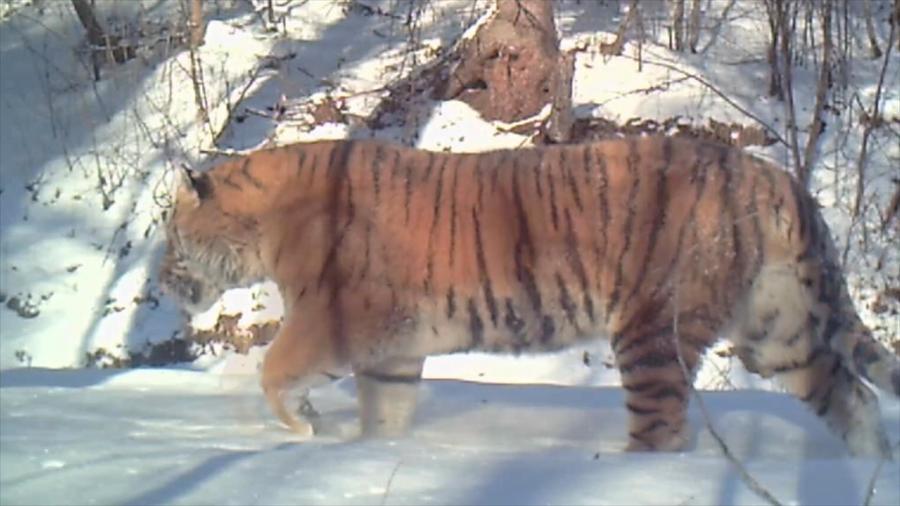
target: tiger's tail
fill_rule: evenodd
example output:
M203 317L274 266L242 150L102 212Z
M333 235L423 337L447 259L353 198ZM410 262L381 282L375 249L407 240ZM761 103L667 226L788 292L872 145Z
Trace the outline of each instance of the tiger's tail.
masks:
M832 312L826 325L825 338L830 348L842 357L844 363L854 374L867 380L881 390L900 398L900 358L875 339L870 329L864 324L855 308L847 286L846 280L837 262L837 252L825 221L819 212L815 212L815 223L825 262L825 287L827 298L832 301Z

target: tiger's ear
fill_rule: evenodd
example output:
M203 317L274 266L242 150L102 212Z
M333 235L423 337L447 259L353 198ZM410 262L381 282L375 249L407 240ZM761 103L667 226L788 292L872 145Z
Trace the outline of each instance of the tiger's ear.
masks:
M199 206L202 200L208 198L212 191L212 187L210 179L207 174L194 171L186 167L182 166L178 168L179 177L177 195L177 201L189 203L193 207Z

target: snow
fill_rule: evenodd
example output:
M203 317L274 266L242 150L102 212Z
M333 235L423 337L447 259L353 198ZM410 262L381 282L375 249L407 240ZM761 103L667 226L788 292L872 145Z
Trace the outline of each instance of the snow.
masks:
M423 382L415 427L410 435L393 441L357 440L353 381L351 377L313 391L312 398L328 430L311 441L299 443L272 421L251 375L226 377L195 370L63 371L33 368L1 372L0 496L4 504L673 504L761 504L761 500L742 483L705 430L696 430L696 444L687 452L667 454L622 454L626 421L621 388L527 384L503 385L432 379ZM872 460L846 458L842 443L797 401L782 394L757 391L703 393L713 423L749 472L784 504L860 504L878 463ZM873 504L900 503L900 466L889 462L879 472ZM900 412L895 405L884 413L894 441L900 434ZM702 417L695 407L690 415L695 428L703 427Z
M100 364L181 335L186 319L156 285L165 209L175 165L208 166L207 148L243 150L306 140L376 135L436 150L471 151L527 145L528 139L484 121L462 101L414 103L409 123L376 131L335 123L313 126L302 113L331 95L344 101L350 114L367 115L383 96L378 89L433 57L487 11L487 1L443 0L424 10L419 46L409 47L402 21L342 2L276 2L288 36L268 29L265 17L247 8L254 2L208 1L206 38L199 51L209 123L198 121L187 52L163 44L123 65L103 65L101 81L92 82L82 30L68 2L0 0L0 351L0 504L761 504L712 440L696 401L690 412L696 439L685 453L624 454L627 414L608 345L603 342L549 355L512 357L476 353L428 358L417 420L410 436L394 441L357 441L353 377L313 390L312 401L324 417L325 433L300 444L274 422L259 392L256 371L264 348L241 355L213 345L193 363L171 368L120 370L83 369L87 356L103 349ZM556 7L563 48L586 47L576 58L574 101L578 115L662 120L677 116L698 127L710 119L751 125L759 119L784 136L784 106L760 93L768 84L763 50L767 28L756 1L710 2L705 19L713 24L728 5L721 28L703 35L699 56L666 50L661 4L645 5L651 41L638 47L630 42L621 57L601 56L596 46L612 38L623 12L617 2L560 2ZM714 426L749 472L784 504L861 504L879 462L847 457L843 445L801 403L716 352L710 353L697 380ZM857 221L850 214L861 133L858 109L847 116L830 115L812 185L846 259L848 279L860 313L881 339L900 337L900 317L872 304L885 287L900 286L899 236L877 232L900 162L900 145L889 134L872 137L864 213ZM194 328L213 328L220 314L240 314L240 326L277 319L283 308L273 284L229 291L210 312L192 318ZM97 0L102 20L162 40L180 2ZM871 105L882 60L854 59L851 90L837 99ZM881 466L872 504L900 504L900 462ZM882 89L886 119L900 115L900 65L895 54ZM900 402L882 397L883 418L892 442L900 442ZM813 90L817 71L811 65L794 71L798 90ZM749 149L787 166L790 161L782 145ZM813 108L812 92L796 96L801 124ZM402 2L360 2L389 12ZM18 314L10 307L13 298L28 310Z

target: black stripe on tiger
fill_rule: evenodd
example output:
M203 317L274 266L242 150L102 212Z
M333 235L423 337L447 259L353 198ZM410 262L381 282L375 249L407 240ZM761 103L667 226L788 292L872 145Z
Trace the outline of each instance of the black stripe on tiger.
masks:
M652 350L620 364L620 370L621 374L627 374L639 369L655 369L671 367L677 367L677 357L674 356L674 352ZM689 370L692 367L688 365Z
M345 281L335 264L340 246L347 231L351 224L350 220L338 227L337 220L341 211L340 199L344 187L350 187L350 181L347 161L351 156L355 143L344 143L332 145L329 151L329 159L324 177L334 178L334 184L330 184L330 193L328 199L329 208L328 215L330 223L331 239L328 252L323 263L319 276L317 288L322 289L327 284L332 291L332 297L342 287Z
M649 328L641 329L640 333L634 330L632 335L616 334L611 340L611 346L617 356L622 356L643 345L657 340L662 337L674 335L674 323L669 320ZM718 320L702 313L682 312L679 316L679 326L685 326L689 324L697 323L706 328L718 328L722 325ZM678 334L681 344L700 350L706 346L706 340L699 336L692 336L691 333L681 327Z
M221 181L226 185L238 191L242 191L244 187L237 183L233 179L233 173L230 173Z
M483 209L484 187L484 165L490 155L488 154L479 156L476 160L475 169L475 176L477 187L476 201L479 209Z
M244 177L253 186L257 189L261 190L265 189L265 185L251 174L249 170L250 161L250 157L247 157L241 167L240 172Z
M474 225L475 236L476 258L478 266L480 280L485 300L489 313L492 324L496 328L498 324L498 317L497 304L494 297L491 279L488 272L480 223L477 210L473 207L472 212L472 217Z
M632 179L632 184L627 199L628 205L623 229L624 243L617 260L612 292L607 303L606 314L607 321L611 317L613 310L620 302L624 272L624 260L632 244L633 227L636 211L636 199L639 192L641 179L636 172L639 162L639 155L636 148L634 139L629 139L628 143L627 170Z
M683 248L685 238L689 229L697 229L694 226L698 204L703 199L707 186L707 174L706 170L701 168L702 159L698 157L696 162L693 167L689 181L696 189L696 193L691 204L686 217L682 222L680 226L676 242L675 252L666 270L666 275L661 277L658 283L650 293L647 300L655 300L660 293L669 282L673 274L676 270L678 263L681 259Z
M469 328L471 336L472 348L478 349L484 342L483 332L484 330L484 324L479 312L474 298L469 298L468 300Z
M448 319L452 319L455 316L456 308L455 291L453 286L450 286L446 294L447 308L446 314Z
M743 250L741 234L735 209L735 187L741 184L740 180L735 181L735 176L740 178L744 171L734 171L727 161L731 152L729 148L723 147L718 147L719 155L717 163L719 171L723 174L723 182L719 193L720 203L719 224L720 244L723 250L719 258L731 258L731 272L740 277L733 282L740 283L743 273L741 268L743 261ZM730 234L730 243L724 239ZM726 305L731 305L731 301L724 301Z
M661 428L668 427L669 423L664 420L659 419L655 420L647 426L638 431L632 431L628 433L631 438L637 439L647 444L652 447L653 443L645 439L648 434Z
M426 293L431 293L433 288L435 245L436 238L439 228L441 213L444 174L449 157L443 157L442 162L438 170L433 209L432 222L429 231L425 282L424 282Z
M531 163L532 175L534 182L537 195L539 200L543 200L543 192L541 182L541 168L543 164L543 158L539 152L534 152L529 160Z
M526 265L530 265L534 257L535 249L530 232L527 214L521 194L521 189L519 183L519 172L516 158L514 161L512 175L513 195L515 210L519 227L514 254L515 269L517 281L524 286L535 313L540 314L542 310L542 297L532 272ZM525 261L526 254L529 261Z
M628 307L631 301L642 287L661 232L666 224L667 213L669 204L668 179L668 166L671 162L672 154L672 141L670 137L665 137L663 144L663 162L657 169L657 185L654 205L655 210L648 237L649 244L645 250L637 276L630 291L623 304L624 307Z
M320 164L319 161L319 154L315 152L313 154L312 161L309 165L309 179L307 183L308 187L312 187L316 180L317 170Z
M404 196L404 202L405 224L409 225L411 213L412 187L413 187L412 174L412 164L414 163L414 159L412 160L408 159L405 166L404 183L405 187Z
M666 383L654 379L641 382L633 383L623 382L623 388L628 392L632 394L638 394L640 398L656 400L661 400L671 398L681 402L685 401L686 397L686 389L679 389Z
M562 276L558 271L555 276L559 291L559 301L569 323L573 327L577 327L576 322L576 306L566 286Z
M568 150L563 148L564 149L559 149L560 153L560 163L562 171L569 185L569 189L576 208L582 213L584 212L584 208L576 180L567 158L567 154Z
M380 203L381 178L380 176L383 166L386 146L380 144L376 144L373 156L373 162L369 165L372 175L372 179L374 195L374 204L377 210Z
M297 174L300 174L303 170L306 159L307 154L305 149L298 149L294 151L298 155L296 170Z
M661 412L661 409L657 407L641 407L631 402L626 402L626 408L631 412L635 414L640 416L644 416L658 414Z
M371 220L367 220L366 223L365 246L364 255L364 264L363 269L360 275L360 279L366 279L368 276L371 269L371 253L372 247L373 225Z
M328 289L330 325L334 344L335 355L343 360L348 356L350 347L345 330L347 314L345 315L340 293L346 282L342 273L336 262L338 250L351 222L339 227L337 222L341 209L340 201L344 186L350 184L348 160L354 156L354 149L359 145L355 143L349 142L331 145L328 155L328 161L322 176L326 181L331 180L328 186L329 194L327 198L329 226L331 233L329 250L321 268L316 290Z
M580 252L570 211L567 207L564 214L566 219L566 232L567 258L571 267L579 282L582 292L582 298L586 313L591 323L595 322L594 306L591 296L585 268Z
M502 171L501 169L506 169L510 159L516 160L518 157L514 156L514 151L510 150L505 150L496 154L500 159L495 165L491 174L491 191L496 193L499 182L500 175Z
M554 230L559 230L559 224L558 205L556 200L555 175L554 167L552 165L548 165L545 170L547 177L549 192L549 201L551 213L551 220ZM545 163L543 160L542 165Z
M556 326L554 321L552 317L548 315L544 315L542 319L541 326L541 333L539 338L539 342L545 345L551 344L556 332Z
M458 187L459 167L455 166L453 172L452 185L450 199L451 203L450 218L450 240L448 256L449 254L449 266L452 268L455 264L456 241L457 223L458 219L457 212L457 204L458 198L457 191Z
M592 155L590 144L582 146L582 161L584 176L584 186L590 195L590 190L593 186L593 181L596 176L593 174L591 165ZM591 250L593 255L595 274L595 281L599 279L601 270L602 260L598 235L591 230L587 235L587 239L591 241ZM589 307L586 301L585 305L589 310L591 314L589 317L592 323L596 322L593 316L594 310L592 299ZM594 212L594 219L596 219L596 209ZM595 286L598 290L600 286Z
M598 293L603 293L602 279L608 248L608 230L611 217L608 197L609 177L607 163L605 157L600 153L596 158L599 171L599 187L597 191L597 195L599 206L600 232L599 237L599 250L597 254L595 273ZM586 150L586 157L593 157L597 154L589 146ZM587 165L590 160L586 160Z
M353 189L352 180L348 173L345 179L346 183L345 185L347 198L346 202L347 216L347 220L344 227L349 227L355 218L356 214L356 207L355 202L353 196Z
M421 376L417 375L411 375L393 374L371 371L360 371L358 374L365 377L382 383L401 384L417 384L421 382Z
M526 337L524 333L525 325L525 321L520 317L515 308L511 298L506 298L505 303L506 313L504 318L504 322L506 326L511 332L514 338L518 341L524 341Z

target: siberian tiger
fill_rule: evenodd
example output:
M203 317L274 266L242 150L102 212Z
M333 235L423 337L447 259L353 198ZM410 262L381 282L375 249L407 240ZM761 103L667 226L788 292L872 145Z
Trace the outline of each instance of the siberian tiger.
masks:
M874 340L856 313L835 258L831 237L812 197L783 170L724 145L670 137L635 137L578 145L565 145L465 154L428 152L371 140L324 141L267 149L222 163L206 173L185 173L167 230L168 248L160 276L164 287L189 309L204 310L225 290L269 278L277 282L285 304L284 321L262 364L261 386L276 417L299 434L312 435L310 420L285 408L284 393L352 369L357 381L362 434L391 437L410 425L425 356L472 350L520 353L554 350L603 336L611 339L630 413L628 450L678 450L689 440L685 419L691 378L705 349L721 336L728 335L745 367L765 377L775 377L826 421L856 455L890 455L875 396L863 380L900 397L900 361Z

